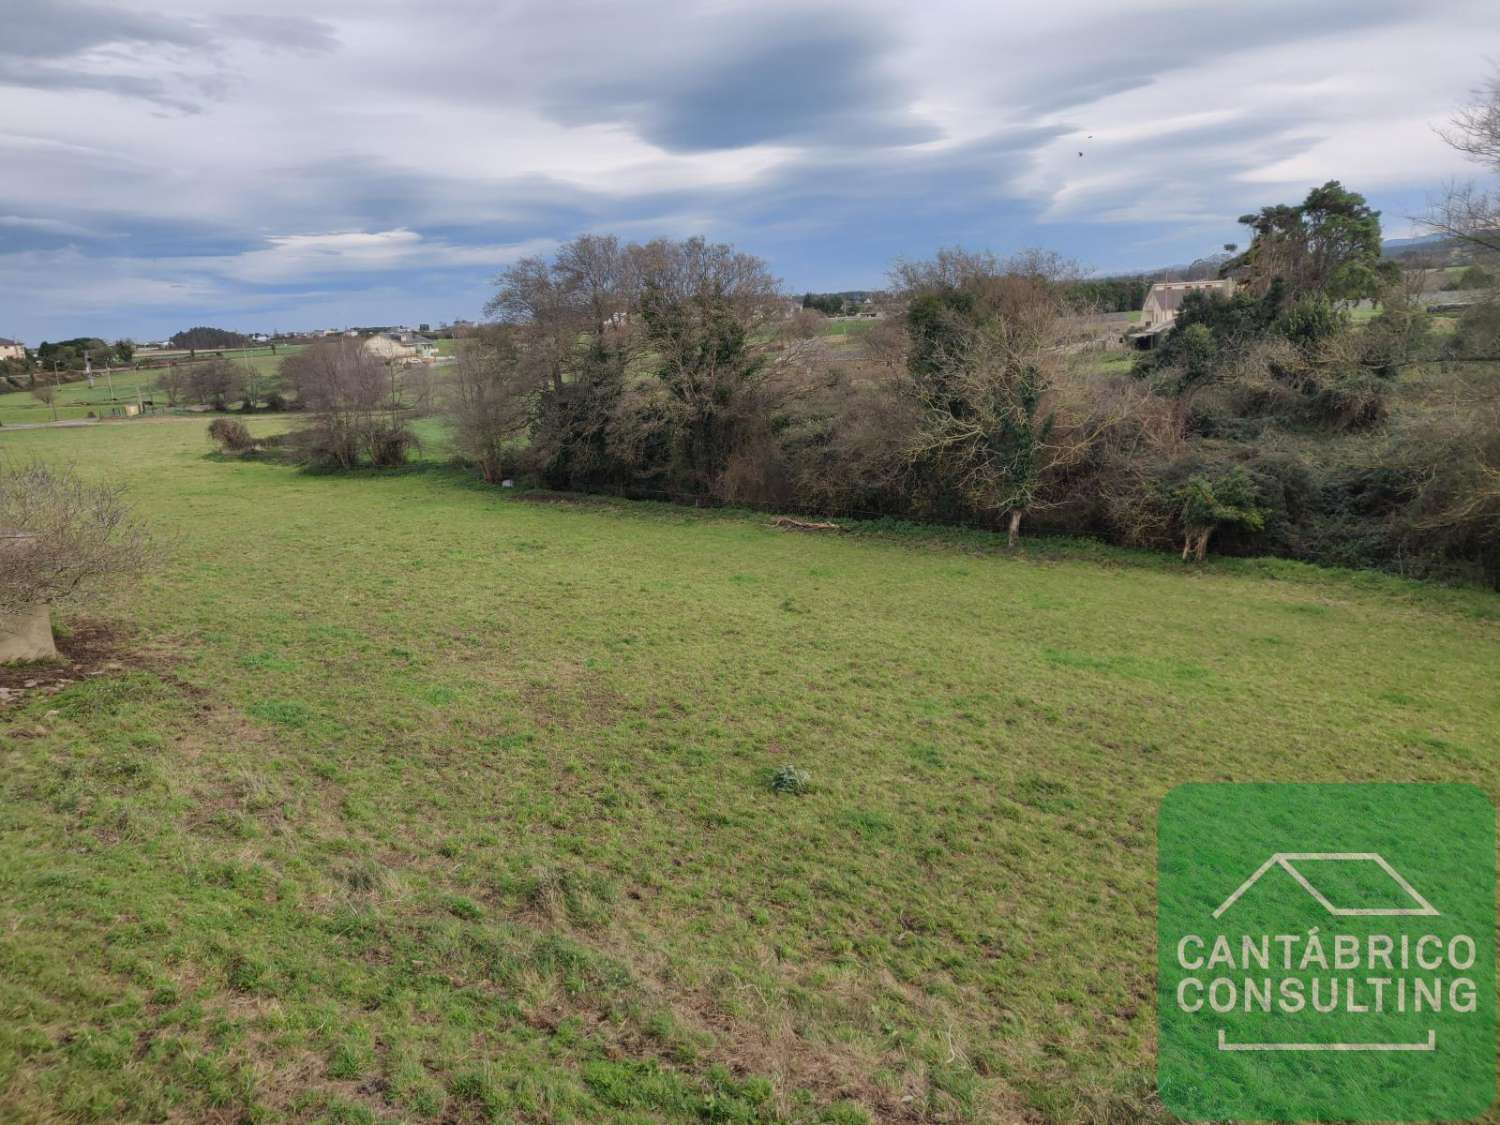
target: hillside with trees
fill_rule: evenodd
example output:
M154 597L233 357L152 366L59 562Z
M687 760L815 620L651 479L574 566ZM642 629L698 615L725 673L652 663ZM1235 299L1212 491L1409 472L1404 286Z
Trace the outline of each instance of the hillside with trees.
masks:
M175 348L191 350L215 350L245 347L250 343L249 338L243 334L223 329L205 326L198 326L175 333L170 338L170 344Z
M839 316L854 315L865 310L869 301L875 295L870 291L861 290L832 293L817 293L809 292L804 294L801 303L801 308L814 310L828 316Z
M1240 217L1250 241L1206 255L1183 273L1233 280L1233 290L1191 291L1162 342L1127 367L1100 363L1078 325L1143 298L1148 277L1090 279L1058 256L1033 251L1006 258L954 248L921 262L898 262L871 330L832 348L813 321L848 310L851 294L806 294L792 315L765 261L701 238L632 243L590 234L505 269L486 311L494 318L465 341L443 407L460 451L491 482L515 476L546 488L844 516L933 521L1004 530L1013 545L1025 531L1089 536L1201 558L1211 550L1478 581L1500 588L1500 305L1493 295L1438 323L1419 300L1434 278L1383 255L1381 217L1359 193L1331 180L1294 203L1276 203ZM302 447L339 466L399 464L409 447L407 392L352 352L327 345L287 364L313 412ZM1457 192L1432 225L1484 253L1500 220L1487 196ZM1482 133L1500 119L1495 107L1463 117L1453 142L1500 171L1500 149ZM1493 258L1483 258L1461 275L1468 285L1493 286Z
M893 270L889 314L858 340L836 349L790 320L764 261L704 239L630 244L590 235L505 270L489 309L494 319L464 344L443 406L460 451L491 482L514 476L547 488L843 516L958 523L1005 531L1012 542L1027 531L1084 535L1202 558L1210 549L1500 583L1494 476L1500 468L1495 380L1458 377L1495 349L1497 305L1480 303L1443 334L1411 294L1412 279L1381 258L1380 218L1358 193L1330 182L1299 201L1247 214L1248 248L1218 266L1238 279L1232 296L1191 294L1164 343L1129 367L1101 369L1072 333L1099 292L1056 256L1034 252L1007 258L953 249ZM315 409L311 427L366 436L322 443L339 465L399 463L406 447L398 392L329 353L341 397ZM1374 298L1378 311L1356 322L1354 304Z

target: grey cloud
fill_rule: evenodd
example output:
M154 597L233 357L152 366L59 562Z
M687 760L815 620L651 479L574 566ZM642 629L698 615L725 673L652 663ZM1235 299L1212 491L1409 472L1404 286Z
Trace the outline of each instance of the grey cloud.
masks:
M223 29L228 37L243 39L271 48L290 50L302 53L325 53L339 48L339 40L332 25L321 20L298 16L271 15L258 13L237 13L215 20L215 26Z
M299 16L279 16L248 13L220 17L212 26L192 17L164 15L90 3L52 0L10 0L6 26L20 30L0 43L0 84L38 89L100 91L154 103L171 111L191 113L200 111L204 102L221 99L230 87L209 51L230 41L246 41L302 52L329 51L338 45L330 24ZM156 51L155 75L103 72L91 66L80 66L78 60L88 52L119 47ZM191 52L200 55L199 67L191 68L183 57Z
M698 45L689 59L600 81L581 79L552 88L545 109L565 124L622 122L659 147L678 152L734 148L767 143L818 143L843 147L905 145L936 139L938 132L907 109L903 90L880 70L886 45L871 22L857 23L837 15L799 12L760 18L753 28L726 21L717 28L710 42Z
M0 246L77 255L65 278L33 293L36 268L14 268L13 328L64 320L70 307L128 306L128 290L89 288L104 259L165 263L146 277L149 301L169 301L168 281L185 259L242 255L276 237L413 230L434 246L482 247L610 229L635 238L705 232L767 255L787 281L866 283L893 257L956 242L1002 249L1038 242L1110 267L1184 260L1237 234L1232 216L1298 192L1266 179L1266 168L1324 145L1358 115L1383 121L1400 98L1437 121L1466 49L1500 27L1492 0L1443 0L1436 12L1391 0L1160 1L1149 20L1104 0L1027 7L963 4L897 8L895 0L707 0L682 5L666 0L437 0L419 7L388 0L0 0L0 83L109 92L135 101L93 116L97 93L68 100L0 93L20 104L60 108L55 123L31 114L0 137ZM446 286L465 302L439 315L477 311L489 267L451 260L410 267L391 308ZM302 283L240 278L223 293L182 299L182 309L272 299L272 285L314 296ZM1398 149L1372 185L1432 179L1430 164ZM336 286L354 308L383 291L348 276ZM743 146L785 144L784 155L696 155ZM611 125L623 136L567 135L556 123ZM916 111L920 103L954 131L944 144ZM1370 191L1333 150L1328 171ZM633 140L638 137L693 159L660 158ZM1322 152L1295 164L1297 178L1321 169ZM1084 160L1058 139L1079 129ZM1402 50L1422 33L1429 53ZM1079 108L1100 101L1099 121ZM1277 63L1283 48L1301 70Z
M970 200L976 196L995 197L1005 181L1026 165L1036 151L1067 130L1060 126L1031 126L1008 129L970 143L932 151L863 152L844 157L836 153L815 154L781 167L753 192L759 206L783 208L821 197L842 207L889 203L894 199L920 200L922 209L938 209L958 199Z
M11 85L44 90L73 90L106 92L129 98L144 100L181 112L194 113L201 109L200 101L174 95L163 81L132 75L115 75L84 72L63 66L33 63L27 64L0 54L0 85Z
M207 31L195 21L132 11L113 6L50 0L8 0L6 21L10 29L3 46L3 53L11 56L38 59L61 59L105 44L132 43L195 47L204 45L210 40Z
M1009 95L1007 109L1039 113L1057 112L1148 85L1164 74L1202 65L1235 53L1359 31L1423 17L1423 10L1401 0L1272 0L1227 8L1195 1L1155 12L1149 19L1125 6L1093 19L1086 33L1028 43L1025 36L1011 38L1011 27L1002 21L991 36L979 35L964 65L973 65L973 56L1000 53L1020 61L1019 68L1000 77Z

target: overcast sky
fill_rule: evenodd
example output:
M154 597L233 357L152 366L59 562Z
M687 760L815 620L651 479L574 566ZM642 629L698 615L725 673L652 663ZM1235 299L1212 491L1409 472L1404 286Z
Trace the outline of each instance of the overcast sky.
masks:
M1492 0L1091 0L888 3L508 0L239 0L6 0L0 44L0 333L31 342L84 333L149 339L199 322L249 330L477 318L499 266L586 230L639 238L704 234L762 254L791 290L878 287L891 260L954 244L1005 251L1042 245L1105 271L1185 262L1242 237L1236 216L1337 177L1385 210L1387 237L1411 234L1409 220L1446 181L1475 174L1432 134L1500 56L1500 4Z

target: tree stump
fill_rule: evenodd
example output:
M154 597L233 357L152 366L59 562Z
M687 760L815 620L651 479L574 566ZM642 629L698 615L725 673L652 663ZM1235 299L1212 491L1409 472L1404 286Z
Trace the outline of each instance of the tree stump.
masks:
M18 661L32 661L57 658L58 654L53 637L50 608L46 603L38 603L23 613L0 616L0 664Z
M0 664L16 661L30 661L56 658L58 654L53 637L49 604L39 602L13 613L0 613ZM0 547L7 548L3 553L7 562L13 562L34 543L35 535L16 529L0 529Z

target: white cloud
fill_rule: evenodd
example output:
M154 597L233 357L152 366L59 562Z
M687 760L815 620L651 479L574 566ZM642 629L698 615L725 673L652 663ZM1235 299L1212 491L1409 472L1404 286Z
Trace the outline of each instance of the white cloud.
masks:
M544 253L556 246L551 239L535 239L513 244L463 245L427 238L407 229L382 231L272 236L264 246L237 254L152 258L85 256L75 248L0 254L0 293L19 296L29 292L77 293L79 304L93 307L102 302L129 307L157 305L192 298L223 298L232 291L228 283L309 285L346 275L475 266L498 268L529 255Z
M87 227L57 219L43 217L0 214L0 228L33 231L78 238L100 238L100 232Z
M471 265L501 265L552 248L551 240L535 240L509 245L459 245L427 238L406 228L371 232L354 231L307 235L297 234L268 237L266 247L234 255L187 259L177 263L177 268L250 283L302 282L346 273L370 273L411 268L425 269Z
M1174 223L1189 237L1233 234L1233 216L1333 177L1369 194L1418 191L1471 171L1431 133L1487 69L1482 46L1500 34L1500 7L1491 0L1148 0L1080 0L1025 6L954 0L912 6L892 0L726 0L611 4L596 0L438 0L419 6L384 0L159 0L137 11L130 4L14 0L0 52L0 272L17 268L6 248L79 245L91 267L61 262L57 281L6 290L29 317L98 308L103 301L168 308L175 292L195 301L259 300L258 288L378 275L498 265L571 230L778 232L790 243L815 236L857 198L870 242L923 253L899 237L908 228L940 241L1040 242L1076 225L1137 245ZM1037 130L1023 146L999 146L961 188L941 178L953 156L1022 130ZM815 179L790 210L735 228L727 216L751 211L758 192ZM979 185L993 198L991 226L967 211L947 228L925 221ZM1047 224L1034 234L1001 227L1024 214ZM714 149L717 128L746 143Z

